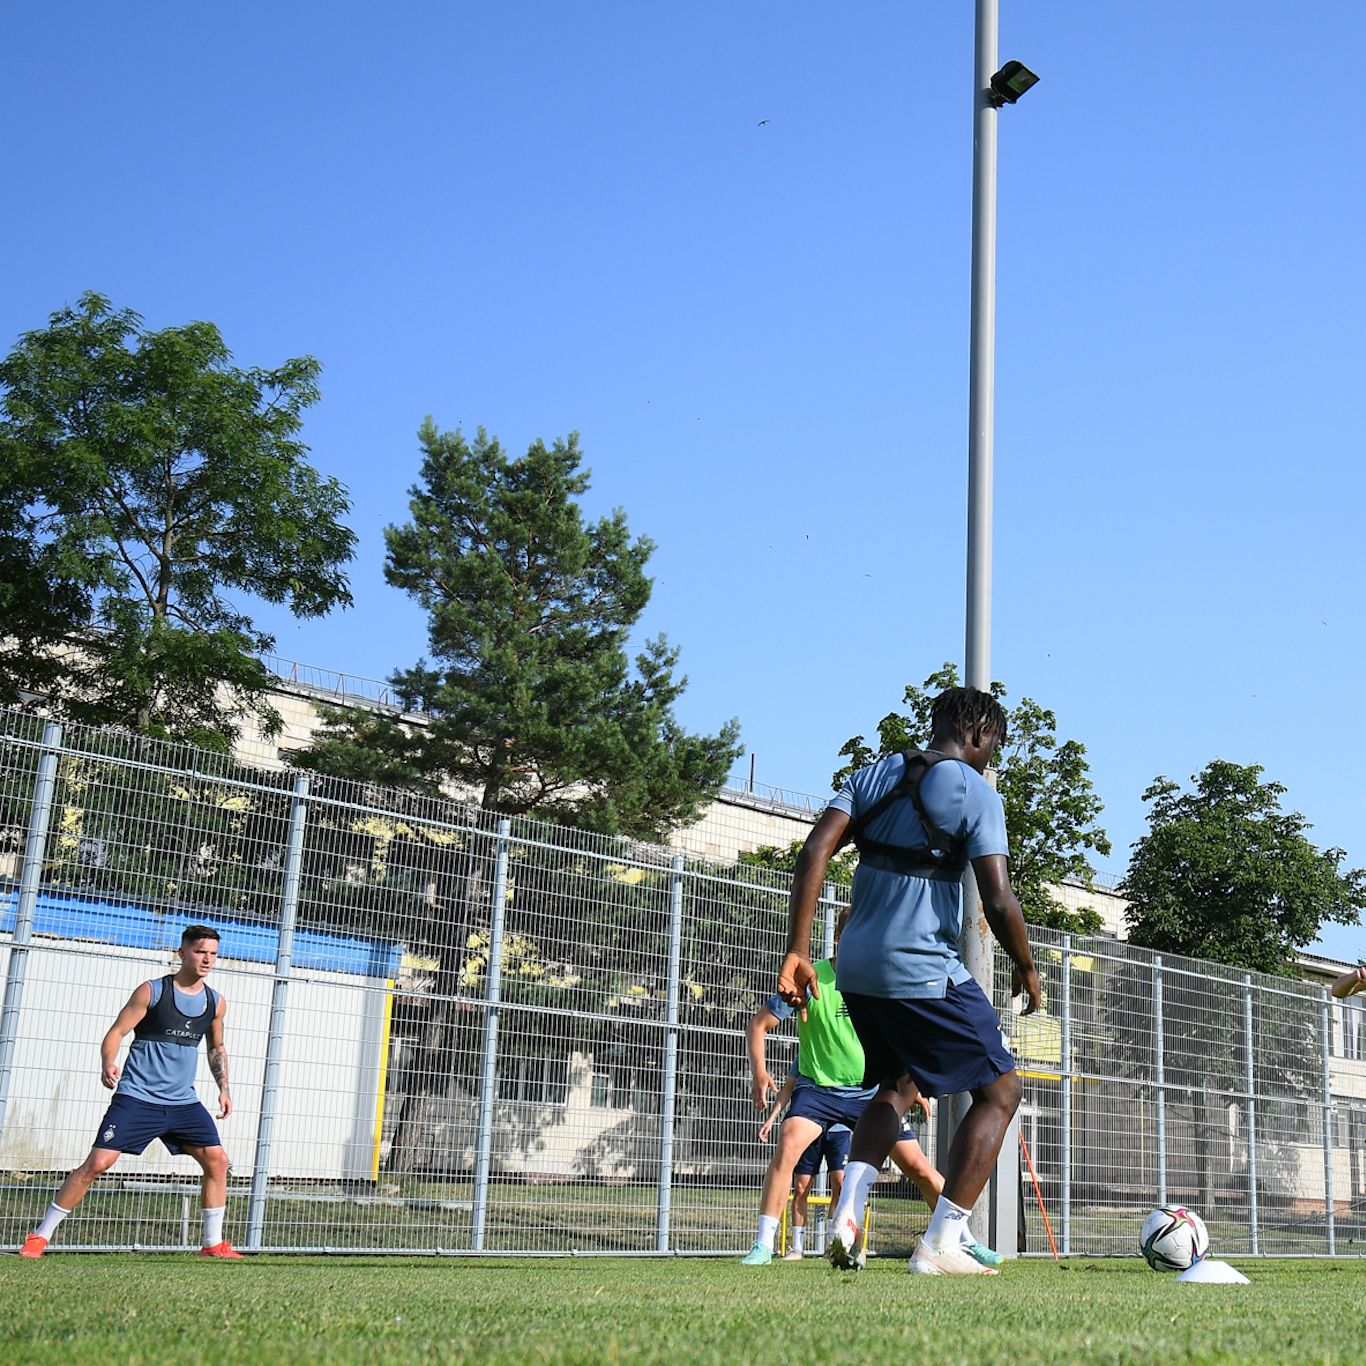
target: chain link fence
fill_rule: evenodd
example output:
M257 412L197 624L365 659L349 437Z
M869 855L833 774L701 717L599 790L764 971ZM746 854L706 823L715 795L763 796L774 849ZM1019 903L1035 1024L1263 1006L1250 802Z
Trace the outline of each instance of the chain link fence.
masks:
M443 799L251 768L202 751L0 711L0 1244L21 1242L64 1173L87 1152L109 1095L99 1086L99 1041L137 983L175 970L173 950L186 923L211 923L223 936L213 983L229 1001L226 1034L234 1109L220 1127L232 1163L226 1236L245 1249L417 1253L725 1254L749 1245L767 1156L749 1100L743 1028L769 991L785 939L788 878L756 867L712 863L668 849L496 817ZM1313 986L1153 955L1111 939L1079 940L1034 930L1047 1010L1025 1020L1009 1012L1007 975L995 990L1026 1084L1021 1126L1040 1181L1025 1190L1024 1251L1046 1250L1039 1197L1063 1252L1133 1252L1141 1215L1160 1197L1194 1204L1208 1219L1220 1252L1346 1253L1357 1250L1366 1165L1366 1035L1356 1003L1332 1003ZM55 1249L180 1248L197 1245L197 1169L156 1146L142 1157L124 1156L62 1227ZM909 1183L889 1179L877 1187L874 1247L885 1254L909 1248L927 1215ZM827 887L815 948L828 948L842 893ZM773 1035L769 1068L781 1076L796 1040Z

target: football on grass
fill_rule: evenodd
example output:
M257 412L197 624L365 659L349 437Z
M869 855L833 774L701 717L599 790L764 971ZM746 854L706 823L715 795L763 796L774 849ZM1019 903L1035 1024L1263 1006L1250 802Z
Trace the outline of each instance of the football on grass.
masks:
M1209 1246L1208 1232L1200 1216L1181 1206L1164 1205L1156 1208L1145 1218L1141 1238L1141 1253L1150 1266L1159 1271L1184 1271L1207 1254Z

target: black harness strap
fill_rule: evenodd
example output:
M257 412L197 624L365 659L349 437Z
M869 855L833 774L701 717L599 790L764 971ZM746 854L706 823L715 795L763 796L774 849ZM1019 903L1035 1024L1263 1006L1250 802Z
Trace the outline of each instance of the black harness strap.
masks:
M947 756L909 749L903 755L904 771L900 780L852 824L852 839L859 851L861 862L889 871L936 880L957 880L966 868L966 842L946 834L937 827L926 811L919 791L926 772ZM895 845L871 839L863 831L896 802L904 799L911 801L928 840L927 844L916 846Z

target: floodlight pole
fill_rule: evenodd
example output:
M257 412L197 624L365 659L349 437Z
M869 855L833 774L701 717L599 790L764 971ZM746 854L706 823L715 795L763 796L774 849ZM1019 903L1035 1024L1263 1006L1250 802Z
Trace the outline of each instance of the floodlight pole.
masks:
M971 264L965 685L989 692L991 685L991 624L996 276L997 108L989 98L992 77L998 69L999 0L976 0L975 19L973 118L974 123ZM1009 1256L1017 1252L1019 1210L1018 1123L1015 1119L1007 1131L995 1172L974 1209L975 1227L987 1229L990 1245ZM969 865L963 884L964 921L961 947L964 964L990 999L994 996L993 940L984 917L974 875ZM952 1110L953 1129L966 1111L967 1097L959 1097Z
M997 110L986 97L998 60L998 0L976 0L974 94L974 137L971 248L970 340L965 685L989 691L991 682L991 625L994 405L997 158Z

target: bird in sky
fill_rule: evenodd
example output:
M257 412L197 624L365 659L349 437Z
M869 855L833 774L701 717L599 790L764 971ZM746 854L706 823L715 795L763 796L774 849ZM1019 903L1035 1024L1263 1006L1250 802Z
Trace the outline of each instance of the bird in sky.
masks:
M759 120L757 126L761 127L768 125L770 120L766 118Z

